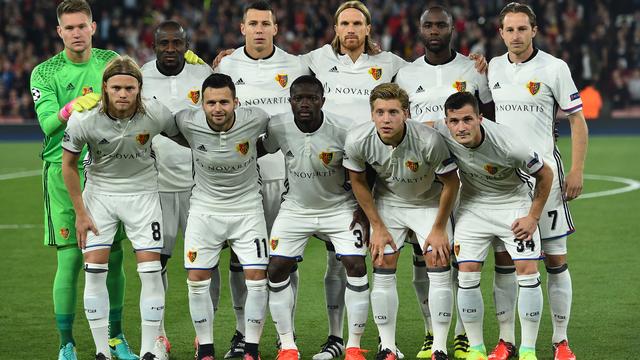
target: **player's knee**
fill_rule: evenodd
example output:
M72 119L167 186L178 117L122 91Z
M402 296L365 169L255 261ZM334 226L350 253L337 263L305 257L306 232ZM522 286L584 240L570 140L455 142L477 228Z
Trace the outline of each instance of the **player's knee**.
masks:
M211 279L210 279L198 281L187 280L187 282L189 294L198 295L206 294L209 293L210 283L211 285Z
M495 264L499 266L513 266L514 264L513 259L512 261L511 257L508 252L504 251L500 251L502 252L495 252L494 254L495 260Z
M442 288L451 287L452 280L450 271L451 269L450 265L445 267L428 267L427 270L428 276L431 286Z
M481 276L481 272L458 272L458 287L461 289L474 289L480 287Z
M540 276L539 272L536 272L531 274L527 274L517 275L517 280L519 287L524 288L534 288L539 287L541 283L540 280Z
M256 279L254 280L250 279L246 279L245 282L247 289L247 291L267 291L268 280L265 278L261 278L263 279Z
M292 266L295 264L295 259L293 262L292 260L280 257L271 257L268 264L267 271L268 277L270 281L278 283L283 281L290 276Z
M555 268L560 267L564 265L566 265L566 254L554 255L545 253L545 257L544 262L546 267Z
M341 259L342 263L344 266L349 277L359 277L366 276L367 270L366 264L363 256L342 256Z
M547 266L545 267L548 274L552 274L556 275L568 271L568 264L566 263L564 263L559 266L551 267L553 266Z
M84 303L85 313L88 320L92 321L96 320L107 319L109 311L109 301L108 292L106 286L106 274L108 270L108 264L86 263L84 267L86 274L86 281L84 295Z

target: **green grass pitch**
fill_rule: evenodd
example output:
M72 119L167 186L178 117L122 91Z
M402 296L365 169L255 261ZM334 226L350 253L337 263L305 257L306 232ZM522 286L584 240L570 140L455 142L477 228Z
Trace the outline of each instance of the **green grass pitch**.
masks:
M569 263L574 286L573 307L569 332L571 344L579 359L634 359L633 340L640 329L640 284L639 269L633 251L639 251L638 242L640 190L620 194L573 201L571 207L577 231L570 239ZM0 248L2 252L0 270L0 359L54 359L58 354L58 336L54 326L51 287L56 264L54 250L42 245L43 208L40 175L7 180L3 175L42 168L38 155L40 144L32 143L0 143ZM323 286L326 253L321 242L311 242L300 266L301 279L296 321L296 332L303 359L310 359L324 340L327 332ZM192 359L194 332L190 320L187 297L186 274L182 266L182 247L177 245L174 259L170 263L170 287L167 295L166 328L173 346L172 359ZM585 174L614 176L640 180L640 163L637 159L640 137L591 137ZM410 251L404 250L398 272L398 289L400 301L397 336L398 345L408 358L414 358L424 335L423 324L411 283L411 266ZM139 314L138 305L139 283L129 243L126 251L127 291L124 328L133 349L139 349ZM216 315L214 334L217 358L222 358L234 329L234 318L230 303L227 278L228 256L223 255L221 262L223 285L219 310ZM78 314L74 328L80 359L93 359L93 343L87 322L82 313L82 288L84 280L82 275L79 282ZM491 348L498 339L491 298L492 260L486 263L483 279L483 291L485 298L485 342ZM551 326L548 306L546 302L538 342L538 359L552 359L550 348ZM262 359L275 359L275 330L270 318L266 323L261 345ZM584 193L590 193L624 187L620 183L586 179ZM363 340L363 348L372 350L367 358L375 356L377 331L370 317ZM565 154L569 154L569 139L560 138L560 149ZM36 224L32 227L10 228L21 224ZM567 169L570 161L566 155Z

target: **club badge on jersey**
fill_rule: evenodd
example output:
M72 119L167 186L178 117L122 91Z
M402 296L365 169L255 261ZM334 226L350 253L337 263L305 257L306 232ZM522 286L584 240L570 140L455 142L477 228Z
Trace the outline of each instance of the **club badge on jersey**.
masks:
M82 89L82 96L86 95L93 92L93 88L90 86L84 86Z
M417 172L417 171L419 167L419 163L418 162L410 161L412 160L408 160L405 162L405 166L410 170L413 172Z
M374 79L375 80L379 80L382 76L382 68L380 67L371 67L369 70L369 74L371 74Z
M145 145L148 141L150 137L150 134L148 133L141 133L136 136L136 141L141 145Z
M286 74L277 74L275 78L275 79L282 88L284 88L287 86L288 82L288 75Z
M528 89L531 95L535 95L539 92L540 88L540 82L536 82L530 81L527 85L527 89Z
M247 155L247 154L249 150L249 142L247 141L244 142L236 144L236 149L240 154L244 156Z
M455 81L453 84L453 88L455 88L457 92L462 92L466 91L466 85L467 85L466 81Z
M330 164L334 154L333 152L321 152L319 156L319 157L322 161L324 165L328 165Z
M200 90L196 89L197 90L190 90L187 95L187 98L195 105L197 105L199 103L200 99Z

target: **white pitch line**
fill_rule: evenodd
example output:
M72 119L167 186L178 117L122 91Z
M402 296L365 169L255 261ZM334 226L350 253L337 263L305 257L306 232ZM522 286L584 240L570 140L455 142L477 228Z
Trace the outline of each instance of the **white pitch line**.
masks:
M600 175L593 175L585 174L583 179L593 180L597 180L614 182L626 184L627 186L615 189L588 193L580 195L577 199L586 199L607 196L619 194L637 190L640 189L640 181L632 179L612 176Z
M13 172L15 173L0 174L0 181L4 180L8 180L34 176L42 174L42 170L28 170L30 171Z
M24 229L28 229L41 228L44 226L41 224L0 224L0 230L9 230Z

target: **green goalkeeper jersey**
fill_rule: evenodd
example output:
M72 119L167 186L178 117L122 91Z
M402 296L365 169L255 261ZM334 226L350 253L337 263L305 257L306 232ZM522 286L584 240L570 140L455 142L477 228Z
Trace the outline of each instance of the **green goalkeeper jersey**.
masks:
M41 157L45 161L51 163L62 163L62 152L61 143L66 125L60 122L58 118L58 113L63 106L79 96L92 92L101 92L102 73L107 63L118 54L112 51L93 48L89 61L82 63L75 63L69 60L64 50L36 67L31 74L31 90L39 123L45 135ZM86 147L80 158L82 160L86 151Z

